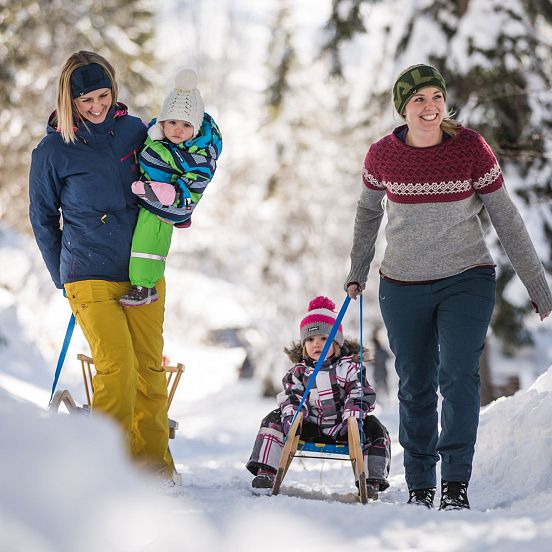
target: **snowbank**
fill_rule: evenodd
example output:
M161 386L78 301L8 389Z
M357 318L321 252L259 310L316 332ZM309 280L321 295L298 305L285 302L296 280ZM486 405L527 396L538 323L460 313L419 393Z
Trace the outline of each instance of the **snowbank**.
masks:
M514 550L523 543L533 550L548 550L552 536L550 500L552 496L551 446L552 373L550 369L527 390L495 402L483 411L470 496L475 509L470 512L445 513L406 506L401 460L395 448L392 488L381 496L381 502L366 506L343 500L333 500L322 492L313 492L319 477L315 467L306 472L297 463L281 498L253 497L249 489L250 476L242 466L254 438L255 427L271 401L257 399L252 388L227 380L227 387L212 397L218 406L208 422L198 418L197 402L189 403L184 432L193 432L197 423L206 427L193 438L179 436L174 443L177 465L184 470L185 486L170 490L134 469L123 452L118 434L108 421L88 416L49 415L33 405L23 403L0 389L0 490L0 540L3 552L98 551L209 551L258 550L260 543L266 552L280 550L283 544L276 536L281 528L298 543L326 551L346 544L366 550L384 546L388 549L433 550ZM351 484L349 468L325 470L324 485L342 495ZM219 416L227 420L236 409L243 414L246 432L237 425L221 430Z
M496 400L482 411L474 464L474 474L471 486L475 491L479 490L485 491L475 498L482 508L519 507L519 503L525 500L541 500L550 504L552 500L552 410L552 366L534 382L529 389L517 393L513 396Z

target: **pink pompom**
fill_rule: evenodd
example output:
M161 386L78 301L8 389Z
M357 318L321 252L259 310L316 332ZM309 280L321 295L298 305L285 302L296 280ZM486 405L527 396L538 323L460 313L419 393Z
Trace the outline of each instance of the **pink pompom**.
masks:
M327 309L331 311L335 311L335 306L334 302L330 299L324 296L318 296L310 301L308 309L310 311L318 309Z

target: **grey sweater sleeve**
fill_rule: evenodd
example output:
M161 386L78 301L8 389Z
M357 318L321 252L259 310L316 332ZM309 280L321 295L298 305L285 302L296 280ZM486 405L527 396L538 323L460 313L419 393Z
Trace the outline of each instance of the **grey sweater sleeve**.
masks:
M488 194L480 194L481 199L487 211L501 243L514 269L527 290L531 301L536 304L539 313L544 314L552 312L552 294L546 279L544 268L539 258L520 214L508 194L506 189L503 185L500 189Z
M351 268L345 282L345 291L347 288L347 284L353 282L360 284L364 284L367 278L370 265L375 253L375 244L384 211L382 201L385 195L385 190L380 191L376 191L363 186L360 198L358 202L354 226L353 243L350 255L351 259Z

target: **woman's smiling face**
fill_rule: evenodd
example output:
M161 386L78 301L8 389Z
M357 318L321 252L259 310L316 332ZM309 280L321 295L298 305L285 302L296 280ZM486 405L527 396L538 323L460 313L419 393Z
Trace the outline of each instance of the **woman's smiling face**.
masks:
M97 124L104 122L108 112L112 104L112 93L110 88L101 88L78 97L75 100L78 111L82 118L92 123Z
M405 107L404 116L410 130L414 132L431 132L438 131L443 120L446 114L446 106L443 93L439 88L433 87L427 87L418 91L408 102Z

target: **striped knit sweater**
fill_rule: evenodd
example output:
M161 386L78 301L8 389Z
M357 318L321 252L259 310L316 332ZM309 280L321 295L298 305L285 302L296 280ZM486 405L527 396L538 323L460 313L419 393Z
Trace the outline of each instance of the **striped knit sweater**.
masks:
M437 145L426 148L417 148L406 145L398 136L404 125L371 146L366 157L363 172L363 188L357 208L351 257L351 270L345 282L365 283L373 256L377 234L383 216L385 195L388 221L386 228L387 246L380 270L383 276L403 282L416 282L440 279L458 274L475 266L495 264L485 243L484 232L479 214L484 207L514 268L540 313L552 311L552 293L546 280L544 271L520 214L507 193L500 168L492 151L481 135L467 128L461 128L456 135Z

